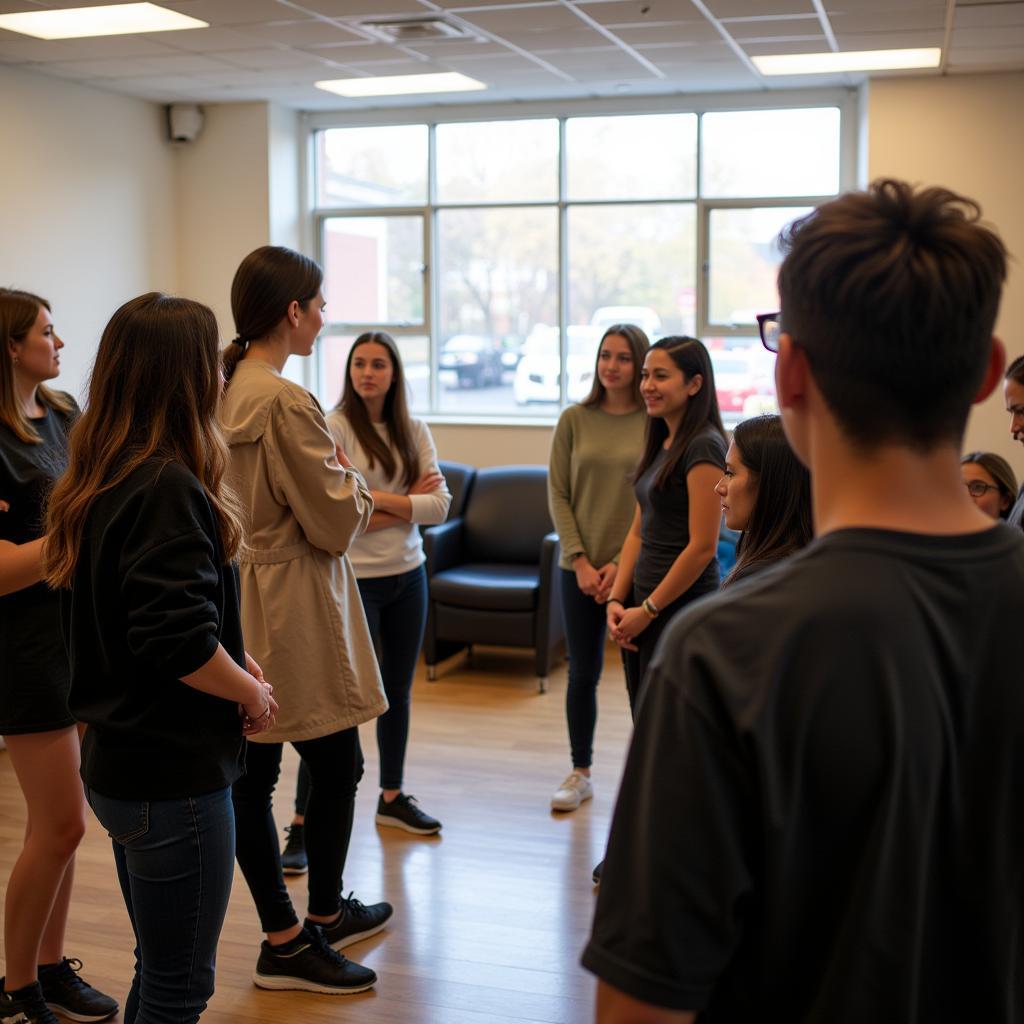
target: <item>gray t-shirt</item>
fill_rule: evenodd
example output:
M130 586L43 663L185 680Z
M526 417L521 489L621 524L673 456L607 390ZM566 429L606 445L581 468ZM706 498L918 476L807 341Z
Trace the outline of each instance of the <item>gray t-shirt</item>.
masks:
M688 444L682 457L663 488L655 488L654 484L669 453L663 449L633 486L641 511L641 546L634 572L634 599L639 602L648 596L658 585L689 542L689 500L686 476L692 468L701 463L709 463L725 471L726 440L716 431L709 428L694 436ZM717 589L719 582L718 557L714 557L682 598L689 599Z

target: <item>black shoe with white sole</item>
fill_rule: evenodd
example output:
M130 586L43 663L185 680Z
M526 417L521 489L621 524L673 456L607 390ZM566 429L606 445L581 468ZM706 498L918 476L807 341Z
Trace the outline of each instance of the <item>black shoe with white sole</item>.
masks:
M333 949L338 950L368 938L383 930L393 915L393 906L385 901L367 906L356 899L350 893L350 897L341 899L341 908L338 918L333 922L324 924L310 921L305 922L307 928L314 924L321 930L327 942Z
M308 859L304 843L304 824L293 824L284 828L287 835L286 843L281 855L282 872L286 875L299 875L308 872Z
M295 990L334 995L354 994L368 990L377 982L375 971L351 961L331 948L320 929L307 923L297 938L280 946L273 946L267 941L263 941L253 980L257 987L270 990Z
M51 1011L70 1020L78 1022L97 1022L106 1020L116 1014L119 1008L117 1001L89 985L79 974L83 963L77 959L62 958L59 963L39 966L38 977L44 999Z
M397 827L414 834L427 835L435 834L441 830L442 826L441 822L422 811L415 797L400 792L392 801L386 802L382 794L379 798L375 820L378 825Z

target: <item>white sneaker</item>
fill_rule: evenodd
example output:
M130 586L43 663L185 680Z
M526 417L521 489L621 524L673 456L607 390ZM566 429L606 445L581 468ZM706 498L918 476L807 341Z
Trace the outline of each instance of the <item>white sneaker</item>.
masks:
M573 771L561 784L552 796L551 803L552 810L569 811L577 809L583 801L593 798L593 787L589 777L578 771Z

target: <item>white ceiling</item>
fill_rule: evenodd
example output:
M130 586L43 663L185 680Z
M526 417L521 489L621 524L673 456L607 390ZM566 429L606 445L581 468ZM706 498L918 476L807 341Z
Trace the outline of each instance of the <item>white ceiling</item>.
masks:
M838 75L767 79L758 74L748 58L760 54L930 46L944 46L944 71L952 73L1024 69L1024 2L1017 0L420 0L156 0L165 6L209 22L208 29L48 42L0 30L0 62L163 103L266 100L303 110L358 109L407 105L705 92L857 84L860 76ZM460 71L487 83L488 91L444 96L345 100L313 87L321 79L443 71ZM399 45L382 42L365 23L370 20L440 14L473 38ZM0 0L0 13L99 5L123 0Z

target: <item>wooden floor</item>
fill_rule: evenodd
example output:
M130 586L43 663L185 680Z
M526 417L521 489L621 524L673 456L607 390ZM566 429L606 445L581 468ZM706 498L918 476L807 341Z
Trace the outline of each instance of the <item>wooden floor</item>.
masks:
M522 1021L573 1024L592 1020L594 981L578 965L594 906L591 869L601 858L630 724L619 657L608 649L596 745L595 798L571 814L557 815L549 810L550 794L570 768L564 713L565 665L552 673L549 693L538 695L529 655L492 650L476 651L472 668L455 658L434 684L417 675L406 787L446 826L438 838L420 838L373 824L378 782L375 738L370 727L362 730L367 769L360 791L345 885L366 903L386 898L396 906L395 918L386 931L344 952L378 972L379 981L372 993L343 997L260 991L250 982L261 936L248 892L238 872L219 952L217 989L203 1023L357 1021L363 1024L509 1024ZM66 954L83 959L88 980L123 1001L131 974L133 940L114 874L108 839L94 820L78 855L78 874ZM21 798L6 754L0 754L0 878L6 879L20 845L23 817ZM297 760L288 747L278 804L279 822L288 822ZM297 909L304 910L305 882L300 876L289 883Z

